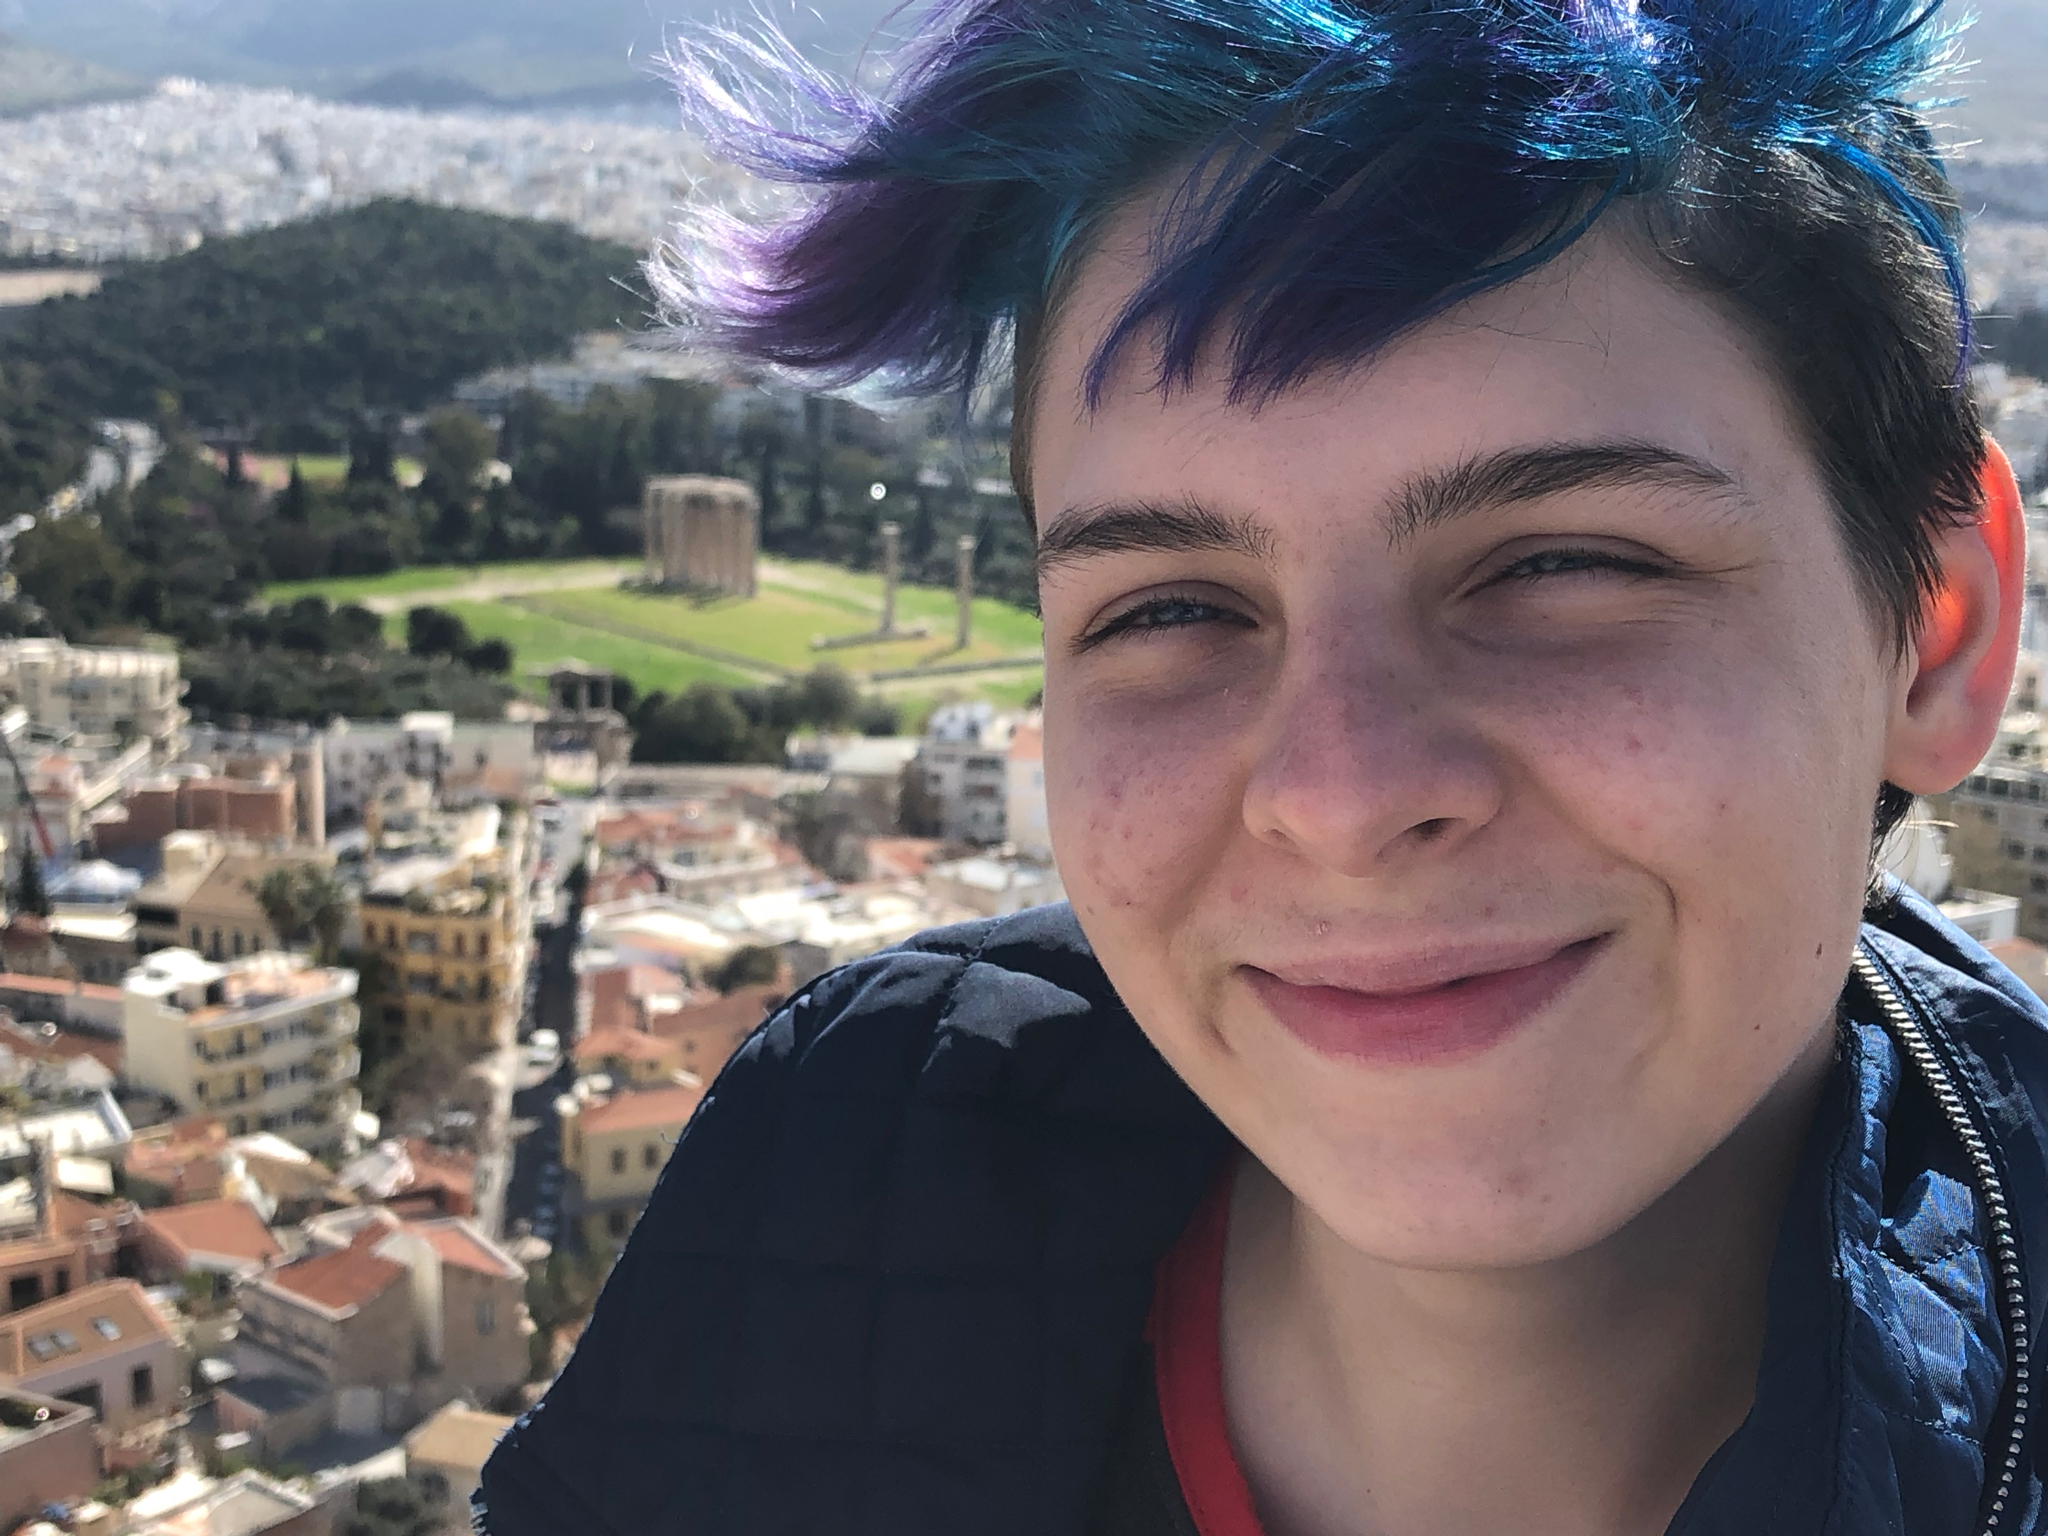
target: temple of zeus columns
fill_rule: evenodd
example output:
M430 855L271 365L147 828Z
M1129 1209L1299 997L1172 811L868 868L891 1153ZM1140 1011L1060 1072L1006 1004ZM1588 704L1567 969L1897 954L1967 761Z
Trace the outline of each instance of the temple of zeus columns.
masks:
M708 476L650 477L645 486L642 511L646 580L661 586L753 596L757 591L756 564L759 542L759 505L755 490L744 481Z

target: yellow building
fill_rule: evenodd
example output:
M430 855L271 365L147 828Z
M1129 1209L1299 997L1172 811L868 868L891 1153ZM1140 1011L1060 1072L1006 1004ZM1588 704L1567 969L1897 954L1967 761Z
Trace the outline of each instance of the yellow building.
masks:
M380 954L383 964L372 1005L385 1029L398 1039L437 1039L468 1055L511 1044L517 1036L531 946L531 919L525 866L526 824L522 814L506 816L493 804L457 814L420 813L402 832L373 816L373 837L386 857L362 896L360 919L364 946Z
M616 1249L623 1242L651 1194L670 1151L703 1096L702 1084L690 1082L585 1100L568 1094L560 1102L563 1165L568 1174L564 1195L564 1218L580 1230L585 1250Z
M315 966L302 957L271 953L221 966L187 949L172 948L148 955L126 979L121 992L126 1077L133 1083L169 1096L183 1112L218 1116L232 1135L271 1131L307 1151L322 1154L352 1146L352 1123L359 1110L356 972Z

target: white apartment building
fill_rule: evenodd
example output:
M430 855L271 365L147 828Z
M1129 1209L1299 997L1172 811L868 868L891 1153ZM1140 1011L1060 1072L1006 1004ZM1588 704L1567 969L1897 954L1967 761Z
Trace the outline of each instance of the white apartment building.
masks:
M541 784L542 760L536 748L534 725L523 721L457 721L447 712L420 711L389 721L334 721L324 739L324 778L328 813L360 821L371 797L389 777L410 777L430 782L443 800L472 788L479 799L523 799Z
M1018 723L1013 731L1007 754L1005 784L1005 834L1021 859L1049 866L1053 860L1048 824L1043 752L1043 732L1041 720L1036 715Z
M982 845L1001 843L1007 838L1008 753L1017 720L997 715L986 702L942 706L933 713L912 770L922 774L924 790L939 812L938 835L950 841Z
M133 1083L170 1096L184 1112L219 1116L234 1136L270 1131L311 1153L353 1151L353 1121L359 1111L356 972L315 966L303 957L270 952L227 964L208 961L190 949L171 948L152 953L123 981L123 1017L127 1076Z
M159 751L175 752L188 714L179 702L185 690L174 651L71 646L61 639L29 638L0 642L0 691L27 711L30 729L58 737L80 734L128 740L147 737Z

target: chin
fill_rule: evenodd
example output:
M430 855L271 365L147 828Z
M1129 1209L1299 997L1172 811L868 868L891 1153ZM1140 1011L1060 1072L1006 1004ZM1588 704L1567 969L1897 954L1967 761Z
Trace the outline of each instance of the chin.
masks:
M1433 1167L1422 1157L1406 1168L1382 1146L1368 1182L1334 1172L1362 1164L1339 1153L1292 1164L1306 1177L1282 1180L1322 1225L1357 1252L1385 1263L1422 1270L1490 1270L1550 1263L1590 1250L1615 1235L1657 1201L1655 1183L1621 1185L1591 1178L1569 1158L1545 1160L1534 1147L1525 1156L1485 1161L1467 1158L1454 1167ZM1322 1161L1331 1175L1318 1178L1313 1162Z
M1483 1200L1464 1205L1431 1200L1397 1208L1360 1212L1315 1210L1317 1218L1352 1249L1381 1263L1419 1271L1471 1272L1514 1269L1556 1263L1594 1248L1627 1225L1638 1212L1631 1210L1561 1210L1539 1197L1518 1205Z

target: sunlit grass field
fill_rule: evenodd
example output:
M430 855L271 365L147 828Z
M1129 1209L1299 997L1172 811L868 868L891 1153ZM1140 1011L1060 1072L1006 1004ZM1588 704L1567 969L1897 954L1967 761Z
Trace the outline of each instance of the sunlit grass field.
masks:
M830 662L900 701L913 720L927 705L945 698L983 698L1003 706L1022 703L1042 685L1042 670L1032 666L897 679L872 675L933 666L1000 662L1034 656L1042 643L1037 615L994 599L976 599L972 641L966 650L955 649L955 604L950 590L904 586L898 593L898 627L926 623L925 637L816 650L814 638L866 635L880 622L881 578L812 562L763 561L757 597L703 599L618 586L615 577L630 562L582 561L422 567L377 576L275 584L265 595L274 604L317 593L336 603L369 603L385 615L385 632L393 644L403 645L405 609L429 602L460 615L476 637L501 639L514 649L519 682L533 689L532 672L569 658L613 670L645 691L675 692L701 680L731 686L766 683Z

